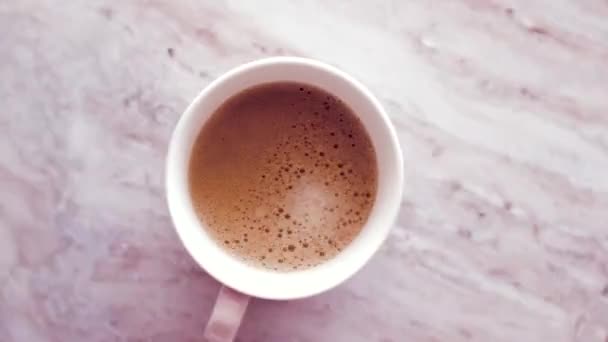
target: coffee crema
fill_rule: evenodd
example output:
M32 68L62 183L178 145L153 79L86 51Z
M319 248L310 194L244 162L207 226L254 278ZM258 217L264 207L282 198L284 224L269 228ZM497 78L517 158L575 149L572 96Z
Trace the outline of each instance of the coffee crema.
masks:
M189 168L189 181L191 198L198 217L207 227L207 231L215 241L236 257L254 266L280 271L288 271L309 268L331 259L352 242L366 222L374 202L377 186L377 160L370 138L359 119L346 104L324 90L308 85L290 82L277 82L252 87L230 98L216 110L202 129L193 147Z

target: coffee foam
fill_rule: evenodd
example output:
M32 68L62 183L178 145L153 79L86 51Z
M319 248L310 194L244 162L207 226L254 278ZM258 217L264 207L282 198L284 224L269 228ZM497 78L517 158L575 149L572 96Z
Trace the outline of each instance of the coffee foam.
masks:
M360 122L348 107L339 100L319 89L294 83L275 83L249 89L227 101L204 127L194 146L190 167L190 191L198 216L209 226L209 234L234 255L254 265L281 271L309 268L333 258L357 236L368 217L376 192L377 173L376 158L368 135Z

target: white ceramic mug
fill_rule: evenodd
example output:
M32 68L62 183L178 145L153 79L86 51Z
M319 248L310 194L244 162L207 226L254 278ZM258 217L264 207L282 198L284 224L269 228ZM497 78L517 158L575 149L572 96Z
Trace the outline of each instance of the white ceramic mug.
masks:
M211 83L199 94L182 115L171 138L166 167L166 187L169 209L175 227L182 242L190 254L203 269L224 285L220 292L205 332L208 341L231 341L236 334L250 297L280 300L302 298L320 293L340 284L360 269L378 249L386 238L398 211L402 194L403 182L403 166L402 155L394 128L380 103L363 85L347 74L329 65L314 60L291 57L275 57L255 61L236 67ZM188 184L188 165L193 144L203 126L217 108L228 99L245 89L256 85L279 81L290 81L312 85L330 92L347 104L360 119L369 134L376 153L378 166L378 187L375 201L367 221L358 236L340 253L332 259L314 268L290 272L279 272L253 267L232 256L212 239L207 232L204 223L199 220L192 205Z

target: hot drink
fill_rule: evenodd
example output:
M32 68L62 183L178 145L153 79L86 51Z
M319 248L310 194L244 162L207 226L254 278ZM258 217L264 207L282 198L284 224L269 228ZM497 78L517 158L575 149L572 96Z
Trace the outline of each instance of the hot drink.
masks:
M324 90L307 85L289 82L277 82L252 87L230 98L214 112L202 129L193 147L189 168L189 182L192 201L199 218L205 225L209 234L230 253L252 265L273 270L287 271L312 267L330 259L339 253L358 235L366 221L374 203L378 179L376 156L369 136L359 119L345 103Z

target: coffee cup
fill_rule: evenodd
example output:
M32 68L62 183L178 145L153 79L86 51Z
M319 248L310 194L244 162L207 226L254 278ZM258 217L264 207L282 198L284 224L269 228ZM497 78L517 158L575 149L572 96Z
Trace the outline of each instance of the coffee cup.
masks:
M402 154L395 130L381 104L368 89L348 74L330 65L311 59L291 57L273 57L250 62L234 68L212 82L198 95L181 116L171 138L166 163L166 189L169 211L180 240L194 260L209 274L223 284L204 334L208 341L224 342L233 340L251 297L273 300L287 300L308 297L328 290L342 283L364 266L386 239L399 209L403 185L403 165ZM289 272L277 272L256 267L236 258L211 237L196 213L189 191L188 166L193 146L201 129L219 107L229 99L244 90L255 86L273 82L298 82L322 89L332 94L348 105L358 117L369 135L377 159L377 191L372 208L360 232L349 245L333 258L315 267Z

